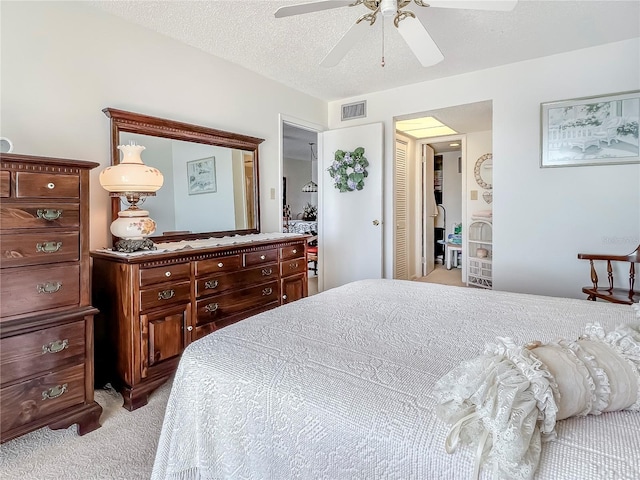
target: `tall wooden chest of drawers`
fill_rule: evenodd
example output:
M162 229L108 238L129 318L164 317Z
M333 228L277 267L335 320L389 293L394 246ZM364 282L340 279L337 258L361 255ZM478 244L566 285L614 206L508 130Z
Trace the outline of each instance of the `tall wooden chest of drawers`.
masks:
M131 411L146 404L150 393L166 381L176 368L181 354L188 344L214 331L258 313L307 296L306 237L297 236L279 240L241 243L230 246L192 249L127 256L123 254L95 251L91 253L93 260L93 303L100 311L97 321L96 347L100 363L95 367L99 384L109 381L117 386L124 398L124 407Z
M98 428L102 408L94 401L93 318L98 310L91 306L89 240L89 171L100 164L90 162L13 154L1 154L0 162L0 438L2 442L47 425L53 429L66 428L77 423L78 434L82 435Z

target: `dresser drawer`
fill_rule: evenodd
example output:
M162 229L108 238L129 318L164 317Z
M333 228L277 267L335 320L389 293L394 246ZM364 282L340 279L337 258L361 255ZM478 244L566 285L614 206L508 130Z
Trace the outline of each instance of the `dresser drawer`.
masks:
M305 272L307 271L307 263L305 257L301 257L297 258L294 258L282 261L280 265L280 273L281 277L284 277L295 274Z
M214 331L222 328L259 313L278 307L281 304L277 301L273 301L273 302L248 310L242 312L235 315L225 316L217 321L213 321L197 326L195 330L195 340L199 339Z
M288 259L295 258L305 254L305 247L303 243L293 245L280 248L280 255L283 260Z
M0 226L1 230L16 229L39 228L72 227L78 227L80 218L79 208L79 204L45 203L36 203L22 204L3 202L0 206Z
M0 197L6 198L10 196L10 187L11 185L10 180L11 176L9 171L2 170L0 173Z
M0 403L2 407L0 414L0 428L3 433L9 430L42 418L66 408L81 404L85 401L85 367L83 363L69 368L55 372L21 383L0 389Z
M190 275L190 263L182 263L180 264L156 267L144 268L140 268L140 286L146 286L166 282L177 282L177 281L189 279Z
M196 297L200 298L204 296L222 293L232 289L242 288L244 286L276 280L278 276L278 267L276 263L272 264L223 275L214 275L198 279L196 283Z
M215 321L221 320L228 316L240 313L246 310L273 302L279 300L278 286L278 282L274 281L266 284L199 300L197 302L197 325L200 325Z
M68 261L77 261L79 257L79 232L68 232L68 233L52 231L44 233L36 233L0 235L0 247L2 254L2 267L8 267L54 263Z
M80 184L78 175L65 175L45 173L16 172L16 198L79 198L80 192Z
M74 357L78 357L76 363L80 363L84 360L85 348L85 324L83 320L45 329L21 335L3 338L0 342L1 384L10 384L23 377L31 376L40 372L54 370L67 363Z
M169 283L140 291L140 299L141 311L145 311L150 309L180 302L190 302L190 280L178 283Z
M79 274L80 269L79 265L67 265L36 268L32 267L17 269L3 269L0 273L0 290L2 299L0 316L5 317L44 310L67 306L74 306L79 304L80 293Z
M231 255L228 256L198 261L195 262L195 275L198 276L215 273L229 272L239 270L241 266L241 260L240 255Z
M277 256L278 254L277 249L266 250L257 252L243 253L243 266L248 267L266 264L276 262L278 258Z

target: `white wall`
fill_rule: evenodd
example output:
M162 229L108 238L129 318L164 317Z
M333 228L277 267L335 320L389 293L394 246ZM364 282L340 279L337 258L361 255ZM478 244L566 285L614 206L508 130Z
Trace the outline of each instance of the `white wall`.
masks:
M109 243L110 203L107 193L98 184L98 172L110 163L109 119L101 112L104 107L112 107L248 135L265 139L259 147L262 231L279 231L281 222L279 140L279 113L326 126L327 103L308 96L179 42L126 22L81 2L2 2L0 37L2 63L0 101L1 120L0 133L14 142L14 153L20 153L95 161L102 165L91 173L91 248L103 247ZM272 199L269 191L273 188L276 193Z
M540 103L544 102L633 90L640 86L640 38L629 40L413 85L329 103L329 128L336 128L381 121L385 123L385 258L385 277L393 273L392 226L389 220L393 218L392 178L393 117L457 105L488 100L493 100L494 226L494 289L584 298L579 289L589 283L588 264L575 258L578 252L629 253L640 243L640 164L540 169ZM340 122L340 104L367 99L368 118Z

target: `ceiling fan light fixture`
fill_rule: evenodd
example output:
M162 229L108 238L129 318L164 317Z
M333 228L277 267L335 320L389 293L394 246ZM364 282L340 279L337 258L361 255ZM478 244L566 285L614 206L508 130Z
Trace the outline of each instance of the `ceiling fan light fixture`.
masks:
M394 16L397 12L397 5L396 0L382 0L379 6L381 14L385 17Z

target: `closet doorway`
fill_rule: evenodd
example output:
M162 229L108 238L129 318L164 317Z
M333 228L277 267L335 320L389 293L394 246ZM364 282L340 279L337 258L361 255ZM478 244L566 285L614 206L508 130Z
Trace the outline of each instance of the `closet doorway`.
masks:
M394 173L394 277L438 283L451 283L466 285L467 271L467 258L464 246L466 242L466 227L469 223L468 212L478 208L474 197L479 193L475 187L473 172L475 159L480 152L491 152L492 111L492 100L454 106L394 118L396 137ZM450 239L461 242L459 248L449 248L451 270L447 270L447 241L450 235L460 235ZM456 233L456 225L461 225L461 233ZM461 268L454 268L454 258ZM453 179L449 188L444 184ZM437 169L441 170L442 179L437 178L440 174Z
M464 137L453 137L430 139L428 144L434 151L433 172L433 191L423 190L423 196L434 195L437 214L434 219L434 226L433 231L425 231L424 235L433 235L434 253L434 270L423 276L431 282L448 284L460 286L464 285L462 273L462 202L463 198L462 181L463 162L462 147Z

